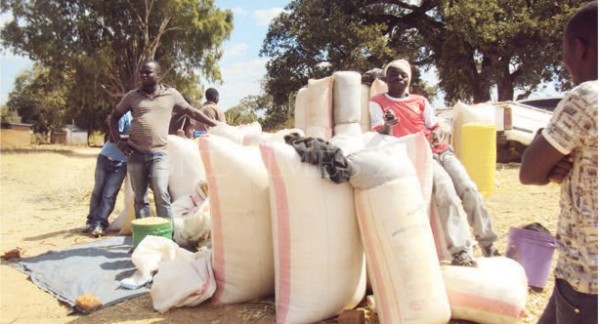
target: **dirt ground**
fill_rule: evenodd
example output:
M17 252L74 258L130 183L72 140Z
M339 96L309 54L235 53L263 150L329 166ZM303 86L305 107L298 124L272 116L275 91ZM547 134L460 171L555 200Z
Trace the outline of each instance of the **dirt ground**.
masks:
M49 250L61 250L68 247L93 240L80 232L85 220L93 182L93 177L98 148L78 147L39 146L30 148L3 149L0 155L0 246L2 253L15 248L22 248L23 256L30 257L44 253ZM273 300L263 300L239 305L217 306L206 304L192 308L174 309L162 315L153 310L150 296L146 295L100 310L89 315L70 315L70 310L49 294L39 289L29 281L26 275L3 262L0 266L0 323L273 323L275 311ZM501 252L505 252L508 228L538 221L554 233L558 206L559 186L522 186L518 181L518 164L497 165L496 186L491 195L486 198L486 203L494 218L494 226L499 237L498 246ZM521 323L535 323L543 308L553 287L550 279L543 292L530 292L526 315L521 319ZM121 210L123 195L121 191L113 217ZM371 317L371 322L376 322L376 318Z

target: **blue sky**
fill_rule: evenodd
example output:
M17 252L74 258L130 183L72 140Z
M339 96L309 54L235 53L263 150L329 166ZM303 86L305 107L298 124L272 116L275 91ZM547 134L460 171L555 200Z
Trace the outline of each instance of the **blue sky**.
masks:
M266 73L265 65L266 60L258 55L272 19L277 16L290 1L286 0L262 0L258 1L238 0L216 0L216 7L231 9L234 13L234 29L229 39L223 44L224 54L219 64L222 72L223 84L204 84L205 88L212 85L220 91L220 106L226 109L237 104L243 97L260 93L260 81ZM5 104L8 98L8 93L12 91L15 78L22 72L32 67L32 63L28 58L14 56L4 50L0 55L0 103ZM1 26L10 16L4 15L0 17Z

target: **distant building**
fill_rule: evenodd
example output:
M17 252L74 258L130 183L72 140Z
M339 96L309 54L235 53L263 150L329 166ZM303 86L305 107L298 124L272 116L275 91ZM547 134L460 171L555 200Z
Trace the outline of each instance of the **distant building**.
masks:
M77 145L88 145L88 132L85 130L79 128L75 125L68 125L60 130L56 130L52 132L51 139L52 144Z
M13 146L30 145L35 140L33 134L33 124L26 123L12 122L2 122L0 132L1 145L4 147L9 146Z

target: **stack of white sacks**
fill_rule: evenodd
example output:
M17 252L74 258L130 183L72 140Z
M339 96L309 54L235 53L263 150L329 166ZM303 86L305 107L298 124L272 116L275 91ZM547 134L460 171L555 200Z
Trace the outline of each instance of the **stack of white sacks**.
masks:
M513 260L502 257L478 259L478 268L448 266L438 225L429 219L436 216L431 207L432 159L427 139L421 134L397 138L370 132L368 101L371 96L385 90L385 84L362 85L359 72L342 71L320 80L312 80L296 94L295 128L274 134L263 133L258 124L236 127L220 125L209 130L209 134L189 143L199 144L201 161L193 157L202 173L182 199L206 211L193 222L196 232L187 230L185 224L175 227L175 235L188 245L205 235L208 227L211 231L212 265L216 286L210 302L220 304L238 303L275 295L277 323L310 323L332 318L344 310L356 307L364 299L367 288L367 270L376 301L379 321L383 323L447 323L451 318L490 323L509 323L518 321L525 308L527 296L527 282L523 268ZM284 142L283 137L292 132L324 139L343 150L352 169L350 183L336 184L323 177L319 168L302 162L296 150ZM203 183L207 185L209 199L201 194Z

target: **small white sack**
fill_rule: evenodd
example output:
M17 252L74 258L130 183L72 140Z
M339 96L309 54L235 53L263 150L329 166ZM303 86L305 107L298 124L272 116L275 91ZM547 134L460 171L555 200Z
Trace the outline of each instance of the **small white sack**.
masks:
M131 277L123 279L120 283L121 287L128 289L137 289L141 287L152 280L153 274L158 270L160 262L167 260L171 260L179 256L190 257L192 253L179 247L175 242L164 237L148 235L137 246L131 256L131 260L137 269Z
M526 308L528 293L527 277L523 268L518 262L506 257L494 257L477 259L478 267L466 267L447 265L441 265L442 272L451 308L453 319L467 320L480 323L518 323Z
M159 263L163 261L176 259L174 258L181 256L190 258L193 253L179 247L176 243L169 239L159 236L149 235L144 237L132 253L131 260L136 267L138 272L140 272L142 276L147 277L151 276L153 272L158 271Z
M187 241L195 244L203 240L208 239L211 229L210 200L207 198L200 206L192 216L184 219L183 228L181 232L181 238Z
M185 257L178 257L169 261L161 262L157 273L154 278L150 294L151 294L154 309L161 313L168 311L171 307L195 306L200 304L211 297L214 293L216 289L216 282L213 275L211 260L211 250L195 253L192 259Z
M189 247L194 246L201 240L209 235L211 227L209 204L208 198L204 198L199 194L183 197L179 199L172 204L174 234L173 238L176 243L183 247Z

